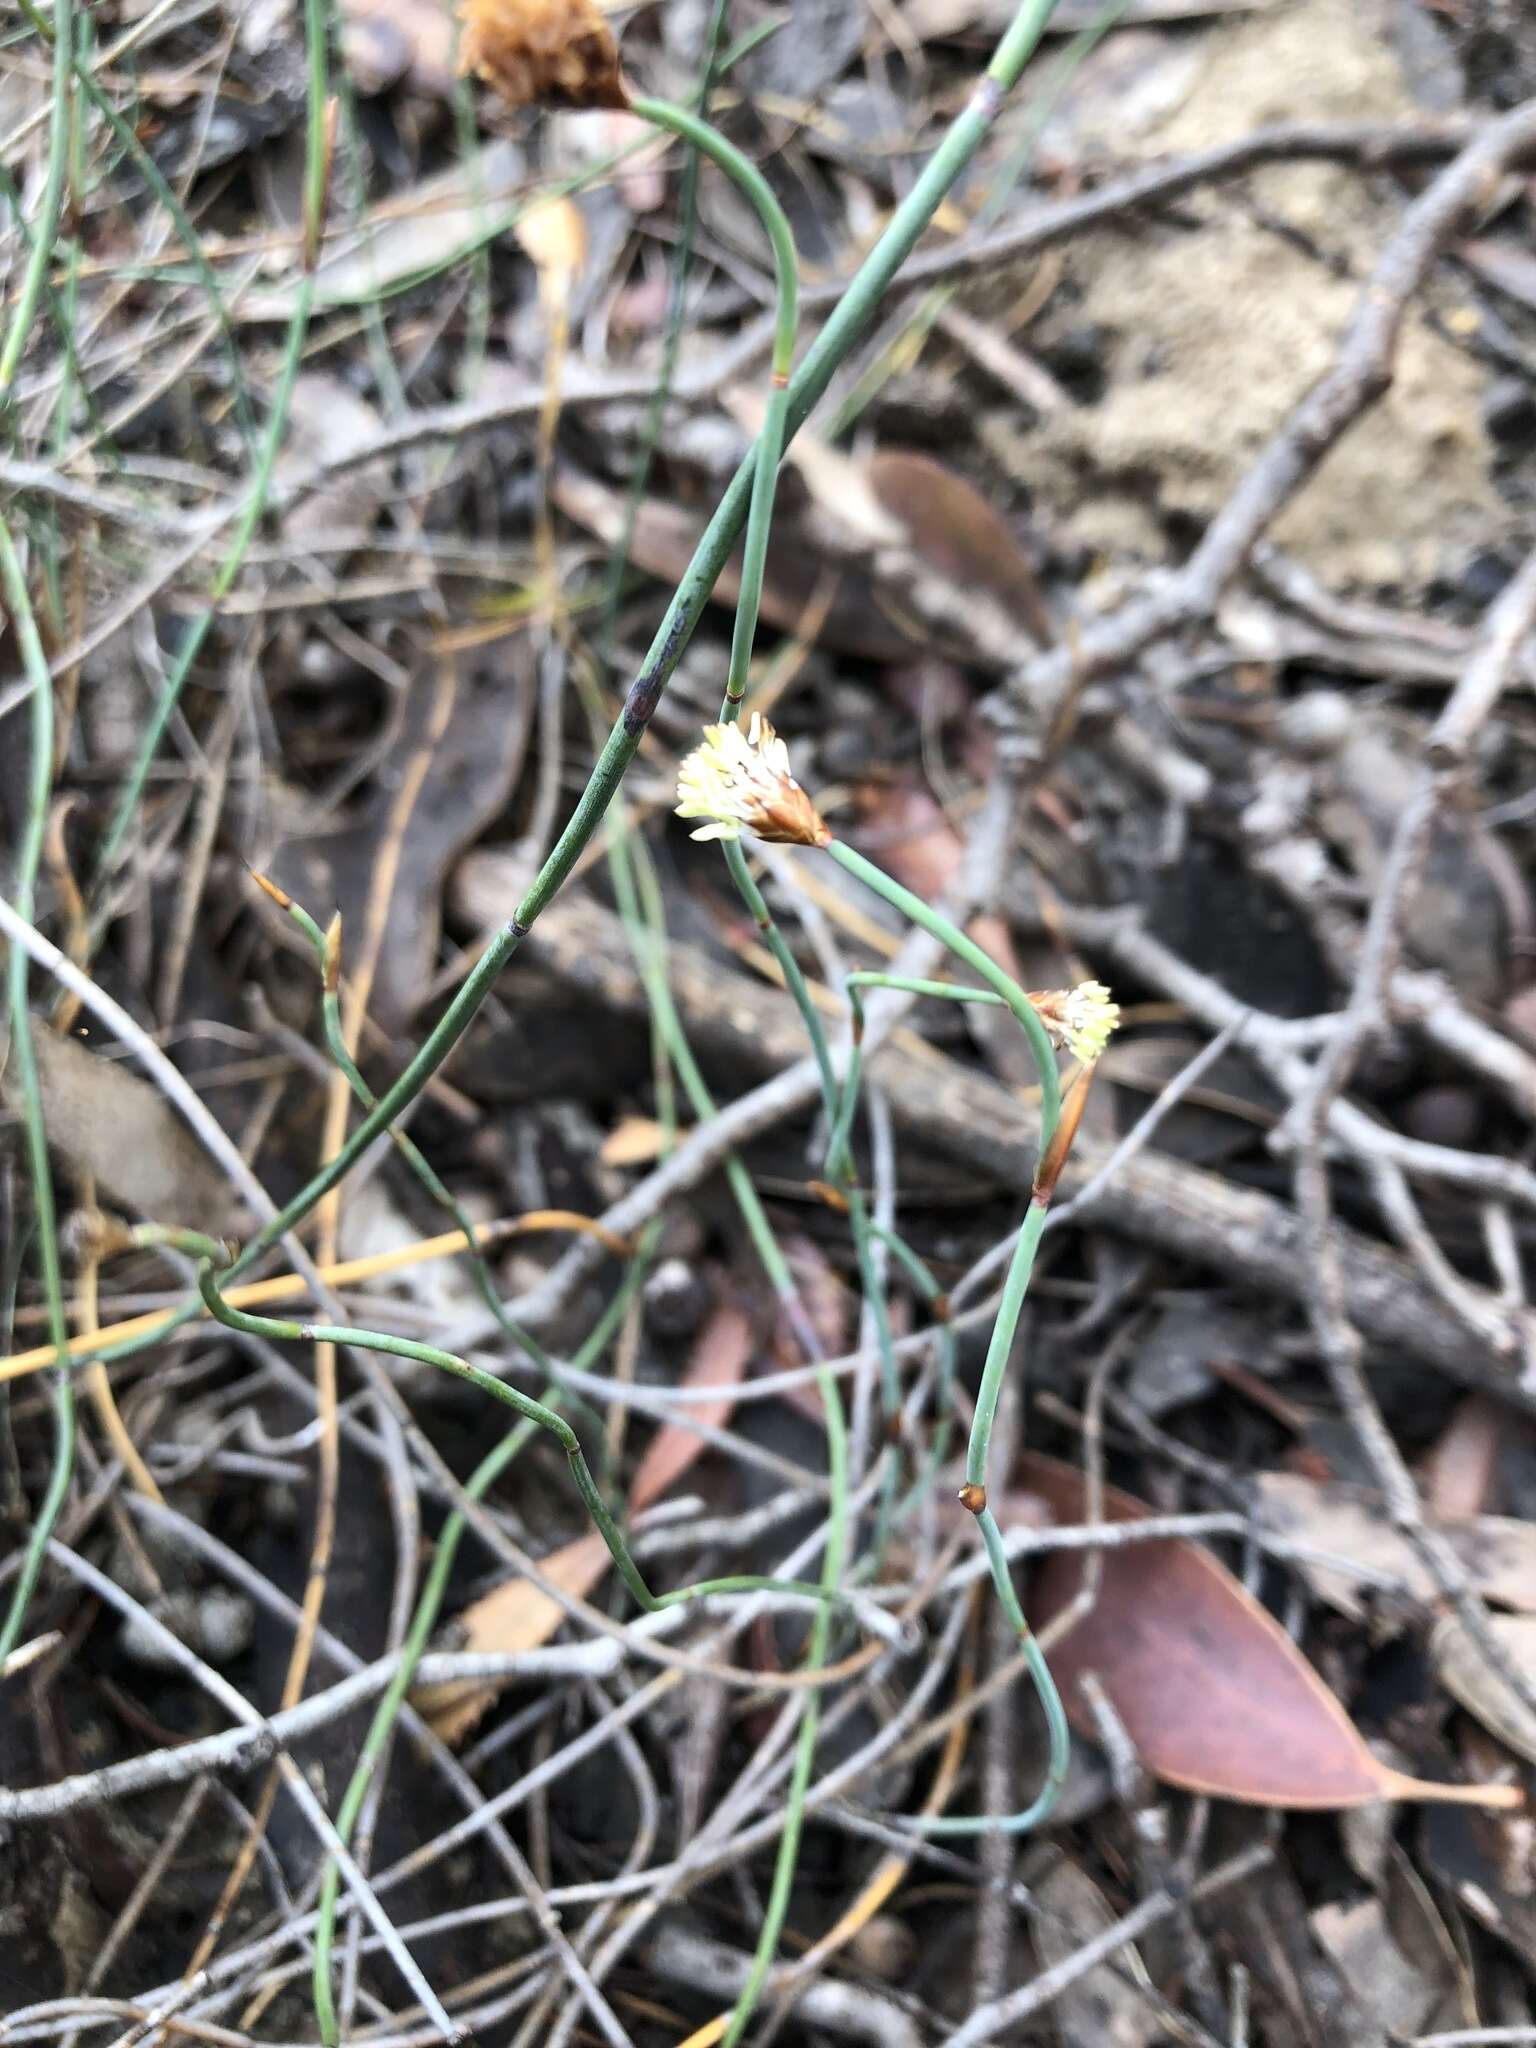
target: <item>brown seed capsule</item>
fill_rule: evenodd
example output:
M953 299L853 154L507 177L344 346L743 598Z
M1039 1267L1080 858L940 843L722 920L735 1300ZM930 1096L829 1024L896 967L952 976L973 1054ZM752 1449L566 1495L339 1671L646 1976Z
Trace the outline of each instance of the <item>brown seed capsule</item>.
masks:
M339 988L341 971L342 916L339 910L334 915L326 931L323 970L324 991L328 995L334 995Z
M968 1482L959 1489L958 1498L960 1503L966 1510L974 1515L980 1515L987 1507L987 1494L985 1486L972 1482Z
M252 868L249 872L253 881L280 909L286 911L292 908L292 898L265 875Z
M628 109L630 101L612 31L594 0L462 0L461 68L474 71L516 108L534 105L549 107Z
M1086 1065L1079 1069L1064 1093L1057 1128L1037 1167L1032 1193L1035 1203L1049 1205L1081 1121L1096 1070L1095 1065Z

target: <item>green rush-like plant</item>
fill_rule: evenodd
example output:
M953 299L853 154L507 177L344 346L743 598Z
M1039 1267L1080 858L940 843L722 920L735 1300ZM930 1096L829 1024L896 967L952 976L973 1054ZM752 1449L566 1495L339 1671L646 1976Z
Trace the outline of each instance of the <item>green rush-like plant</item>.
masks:
M746 530L740 593L719 725L685 768L683 813L708 820L701 835L723 839L731 877L777 959L806 1024L822 1081L827 1179L847 1203L860 1277L875 1317L883 1401L894 1433L901 1390L873 1254L882 1241L936 1316L941 1408L953 1379L954 1349L935 1279L902 1239L872 1220L855 1172L852 1136L860 1089L862 991L897 979L855 974L846 990L855 1038L841 1073L795 958L767 906L739 841L742 830L811 843L935 938L985 985L980 990L936 982L918 991L1006 1005L1024 1031L1039 1070L1042 1136L1031 1200L1012 1256L982 1375L961 1498L977 1519L998 1595L1025 1648L1052 1738L1046 1785L1021 1815L913 1823L928 1829L1026 1828L1044 1818L1065 1771L1067 1736L1059 1699L1023 1616L986 1496L987 1454L996 1407L1045 1214L1093 1064L1115 1019L1097 983L1032 1000L955 926L829 832L793 779L772 730L755 717L741 727L782 448L808 417L957 178L971 161L1039 40L1055 0L1023 0L983 76L796 368L796 256L787 223L763 175L697 113L624 93L619 102L717 164L756 208L772 250L778 305L763 429L721 498L554 848L412 1059L376 1099L349 1058L334 1015L335 944L295 908L327 980L326 1038L363 1112L344 1145L231 1262L217 1246L201 1246L199 1301L222 1324L273 1339L337 1344L393 1354L457 1376L516 1412L518 1424L472 1476L467 1492L478 1498L537 1427L560 1441L576 1488L633 1600L646 1612L718 1591L795 1590L814 1601L805 1662L812 1673L825 1662L839 1605L845 1535L839 1507L849 1491L841 1405L831 1374L823 1374L833 1503L818 1584L740 1575L655 1595L642 1576L554 1393L538 1401L440 1348L373 1331L254 1316L229 1305L222 1290L306 1216L417 1097L463 1035L523 940L603 823L733 545ZM807 1686L772 1886L754 1961L724 2039L733 2048L750 2023L783 1931L816 1744L817 1692ZM344 1838L381 1756L415 1662L436 1621L460 1528L446 1525L410 1631L399 1679L380 1705L340 1816ZM300 284L285 360L243 519L217 578L216 596L230 588L259 514L311 296ZM177 686L203 635L195 626L174 666L171 688L132 771L102 849L103 878L124 840ZM312 152L323 123L327 28L324 0L306 0ZM325 2042L338 2036L329 1975L336 1881L332 1871L315 1957L315 2000ZM23 565L0 528L0 564L13 610L28 618ZM312 275L324 170L312 153L306 211L306 278ZM899 1512L900 1443L888 1432L880 1530ZM52 1240L40 1119L29 1117L41 1229ZM395 1138L410 1168L457 1219L453 1198L408 1139ZM700 1114L683 1041L663 1028L667 1056ZM69 70L69 0L57 0L55 60L61 74ZM61 1288L44 1252L53 1338L64 1345ZM12 961L12 1033L25 1036L25 974ZM1064 1044L1084 1062L1063 1103L1055 1059ZM5 1627L14 1642L36 1573L19 1583ZM632 918L646 912L644 869L627 867ZM27 658L35 698L47 694L46 664L39 645ZM45 777L52 735L34 721L34 764ZM763 1258L782 1300L781 1256L767 1231ZM1 392L20 354L14 322L0 364ZM595 1359L615 1326L611 1310L581 1353ZM94 1357L126 1356L142 1339L102 1344ZM754 1192L737 1194L750 1228L761 1207ZM61 1457L48 1498L61 1500L69 1469ZM537 1366L545 1361L523 1332L508 1330ZM651 977L659 1020L664 973ZM937 1438L919 1486L943 1453ZM785 804L797 829L777 830Z

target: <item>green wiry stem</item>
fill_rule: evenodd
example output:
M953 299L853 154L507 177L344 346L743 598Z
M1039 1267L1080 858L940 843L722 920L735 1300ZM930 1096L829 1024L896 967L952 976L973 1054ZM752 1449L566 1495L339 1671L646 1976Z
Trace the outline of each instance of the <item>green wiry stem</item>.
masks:
M792 362L798 319L798 265L793 237L786 216L764 175L750 160L694 112L661 99L639 96L632 100L632 110L638 117L677 135L699 153L711 159L736 184L760 217L770 242L774 262L777 312L772 359L773 374L787 379Z
M52 1375L54 1443L49 1483L31 1530L24 1558L0 1632L0 1670L17 1644L50 1538L67 1496L73 1464L75 1434L73 1393L53 1185L28 998L29 959L20 945L12 945L7 965L11 1050L22 1107L50 1338L59 1359ZM36 883L42 856L52 774L54 735L52 686L22 564L9 526L0 518L0 588L15 631L30 686L31 750L27 813L17 860L13 897L20 916L31 922L35 913Z
M785 214L762 172L696 114L659 100L643 97L634 100L632 109L640 117L677 134L728 174L754 208L768 235L775 265L776 319L771 364L770 394L756 450L740 585L734 624L726 693L728 705L739 706L745 691L763 584L776 481L785 437L789 381L798 323L798 261L792 234Z
M327 0L305 0L305 27L308 67L306 154L303 200L304 257L289 321L282 364L249 489L228 548L210 587L209 600L182 640L121 791L97 856L97 889L109 880L136 815L153 762L192 668L212 628L218 609L236 582L263 515L299 369L314 298L314 274L326 197Z
M724 2046L732 2048L750 2023L778 1949L794 1877L819 1726L820 1691L812 1687L804 1701L769 1897L748 1977L734 2006ZM795 1320L820 1368L817 1378L826 1427L831 1508L820 1586L830 1601L841 1582L846 1546L848 1470L847 1429L840 1388L825 1364L808 1318L802 1312ZM805 1019L821 1072L829 1112L836 1098L835 1078L824 1033L802 973L758 887L738 843L725 842L728 865L748 907L774 953ZM807 1645L807 1666L814 1671L827 1661L831 1617L824 1605L815 1616ZM698 1116L713 1114L713 1105L689 1053L679 1072ZM663 974L657 974L651 996L654 1013L672 1023L677 1039L687 1048ZM729 1163L741 1171L741 1188L732 1180L733 1191L748 1198L745 1215L761 1214L760 1197L735 1159ZM781 1301L799 1308L783 1258L771 1236L774 1264L782 1270ZM618 862L614 874L622 913L633 917L633 887L620 879ZM735 708L729 705L721 716L728 720Z
M728 1575L657 1596L648 1587L595 1483L574 1430L553 1408L524 1394L446 1350L365 1329L300 1323L254 1315L230 1306L219 1294L212 1261L205 1260L199 1267L199 1291L210 1314L230 1328L282 1341L324 1342L377 1351L432 1366L469 1382L554 1436L564 1449L576 1488L623 1581L643 1611L654 1613L715 1594L788 1591L803 1594L818 1602L811 1643L822 1659L831 1619L824 1610L837 1600L842 1561L842 1517L832 1515L821 1581L818 1585L758 1575ZM335 2048L336 2026L327 1955L323 1978L317 1954L315 1985L317 2014L326 2048ZM846 1491L844 1446L835 1394L828 1420L829 1464L835 1496ZM364 1780L345 1820L350 1828L367 1786ZM814 1694L806 1705L814 1739Z
M748 1976L732 2013L723 2048L733 2048L749 2025L778 1950L794 1878L819 1727L821 1691L813 1687L804 1703L767 1904ZM837 1086L825 1032L799 964L778 926L737 841L725 841L724 849L731 876L779 965L805 1024L816 1057L829 1118L836 1108ZM834 1505L823 1562L822 1585L830 1596L838 1589L845 1551L848 1472L847 1430L841 1395L835 1376L823 1367L817 1375L827 1434L829 1475ZM856 1214L850 1204L862 1282L882 1335L882 1361L890 1360L886 1381L887 1414L894 1414L897 1396L894 1357L884 1303L875 1280L862 1207ZM813 1671L826 1662L831 1619L824 1609L815 1618L807 1647L807 1664ZM762 512L755 493L749 531L761 520L765 539L775 480L770 472ZM735 717L736 702L728 686L722 721ZM747 633L740 680L744 690L752 634ZM887 1500L895 1477L894 1463L888 1467Z
M48 153L43 189L23 275L4 342L0 347L0 408L7 407L53 257L69 166L71 53L74 39L74 0L55 0L52 27L52 93Z
M1025 1617L1014 1585L1001 1534L991 1510L984 1507L976 1517L988 1558L993 1584L1008 1622L1015 1631L1047 1723L1049 1749L1046 1774L1039 1793L1027 1808L1010 1816L907 1817L904 1824L914 1832L956 1836L984 1833L1024 1834L1043 1823L1051 1814L1066 1778L1070 1757L1070 1732L1060 1695L1041 1648Z
M995 1589L1011 1624L1019 1634L1030 1675L1048 1724L1050 1745L1047 1779L1029 1808L1013 1816L912 1820L907 1824L924 1832L973 1833L980 1831L1024 1832L1040 1823L1052 1809L1068 1764L1069 1738L1058 1690L1019 1605L997 1526L985 1500L989 1450L1001 1388L1047 1213L1047 1202L1037 1197L1030 1203L1013 1252L989 1343L967 1450L964 1500L978 1520ZM1024 991L956 926L843 842L833 840L827 850L840 865L937 938L978 973L1022 1025L1035 1060L1041 1088L1041 1159L1060 1119L1060 1087L1054 1050L1042 1021ZM856 1041L863 1033L858 987L888 979L879 975L860 975L849 994L856 1016ZM853 1090L846 1085L835 1141L846 1149ZM917 992L964 998L968 992L930 981ZM856 1067L849 1078L857 1086Z
M52 1176L28 999L29 961L21 946L12 946L7 970L11 1049L21 1100L49 1331L59 1362L52 1376L54 1439L49 1481L37 1513L0 1634L0 1670L18 1642L49 1541L67 1497L73 1466L75 1439L74 1402ZM55 746L52 685L22 562L9 524L0 518L0 583L30 687L30 768L26 819L17 858L13 897L20 915L32 922L46 827ZM16 302L0 354L0 413L10 410L11 392L52 261L68 174L71 130L70 58L74 40L74 0L55 0L52 28L52 97L48 159L41 201Z
M472 1384L553 1435L564 1450L578 1494L600 1534L625 1585L644 1612L655 1613L713 1594L755 1591L789 1591L820 1599L820 1588L805 1582L792 1582L760 1576L730 1576L656 1596L646 1584L591 1473L577 1435L568 1422L552 1408L446 1350L394 1335L360 1328L300 1322L251 1314L228 1303L220 1294L211 1261L204 1261L199 1270L199 1293L210 1314L228 1328L274 1340L332 1344L383 1353L433 1367Z
M1034 156L1040 135L1077 68L1125 11L1129 0L1109 0L1097 20L1076 35L1054 64L1038 92L1034 94L1021 132L970 225L970 233L979 238L997 221ZM855 383L826 429L827 440L842 439L900 364L911 368L919 356L925 339L956 295L956 285L936 286L927 293L896 336Z
M462 1511L457 1509L445 1520L402 1647L399 1665L379 1701L334 1821L341 1842L349 1843L370 1784L382 1764L396 1722L440 1615L456 1554L467 1523ZM331 1969L341 1872L334 1861L326 1863L317 1904L312 1981L315 2009L323 2043L334 2044L339 2033L331 1981ZM572 1361L583 1370L600 1358L643 1279L658 1230L652 1231L604 1314ZM528 1418L519 1421L479 1464L464 1485L465 1498L479 1501L531 1439L538 1425Z
M551 1362L541 1346L508 1315L493 1273L478 1244L473 1221L407 1132L391 1126L389 1138L425 1191L452 1219L465 1236L464 1257L468 1260L480 1293L490 1312L535 1365L548 1375ZM310 913L293 899L284 895L281 905L306 938L316 958L322 982L322 1016L327 1050L365 1112L374 1108L378 1099L359 1069L348 1046L340 1012L336 965L330 958L331 942Z
M1048 1210L1046 1204L1034 1199L1028 1208L1010 1262L986 1357L965 1464L967 1483L986 1488L988 1450L998 1402L1010 1352Z
M934 1406L938 1418L920 1477L894 1511L893 1521L902 1520L923 1496L946 1457L954 1420L951 1405L957 1365L957 1346L955 1332L949 1318L947 1299L931 1269L898 1232L873 1221L872 1232L886 1244L933 1315L938 1355L938 1368L934 1392Z
M523 900L486 948L433 1031L349 1139L249 1246L240 1263L243 1268L309 1212L437 1071L471 1022L533 922L563 885L607 810L745 520L756 459L755 448L745 458L701 540L571 817ZM792 435L805 420L884 292L983 139L1005 96L1015 83L1050 14L1054 0L1025 0L966 109L953 124L791 379L786 435ZM123 1355L128 1344L100 1352L100 1356ZM189 1303L181 1319L196 1313Z
M983 979L1020 1022L1035 1062L1041 1089L1041 1154L1054 1134L1060 1113L1060 1088L1055 1053L1044 1025L1025 994L985 951L949 920L843 841L834 839L826 850L841 867L871 888L916 924L941 941Z
M811 1688L806 1694L790 1780L786 1789L784 1818L767 1905L749 1972L732 2014L721 2048L736 2048L753 2016L778 1948L789 1905L819 1727L821 1696L819 1688ZM836 1509L829 1519L821 1579L822 1603L813 1618L806 1654L807 1667L815 1671L827 1662L830 1647L831 1609L842 1579L846 1537L846 1516ZM835 1376L824 1370L817 1376L823 1403L827 1439L829 1480L834 1505L846 1500L848 1481L846 1424Z

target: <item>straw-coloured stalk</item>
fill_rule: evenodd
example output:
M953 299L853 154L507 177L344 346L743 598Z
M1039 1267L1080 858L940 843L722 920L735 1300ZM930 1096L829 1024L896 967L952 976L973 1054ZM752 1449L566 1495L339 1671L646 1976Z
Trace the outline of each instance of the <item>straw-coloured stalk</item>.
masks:
M461 69L475 72L514 108L532 107L628 109L632 101L622 74L617 46L607 20L592 0L465 0L461 8Z

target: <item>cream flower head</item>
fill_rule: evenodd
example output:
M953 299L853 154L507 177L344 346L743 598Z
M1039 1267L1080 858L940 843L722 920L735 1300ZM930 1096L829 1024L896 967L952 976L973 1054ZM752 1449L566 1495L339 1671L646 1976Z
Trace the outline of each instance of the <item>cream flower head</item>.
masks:
M1110 1037L1120 1023L1120 1008L1112 999L1109 989L1099 981L1085 981L1068 990L1029 994L1029 998L1054 1041L1086 1066L1092 1066L1103 1055Z
M677 816L687 819L700 818L709 821L690 836L697 841L736 840L744 827L770 842L823 846L832 836L814 805L791 773L787 748L768 721L754 711L745 730L738 724L706 726L702 743L685 758L679 770Z

